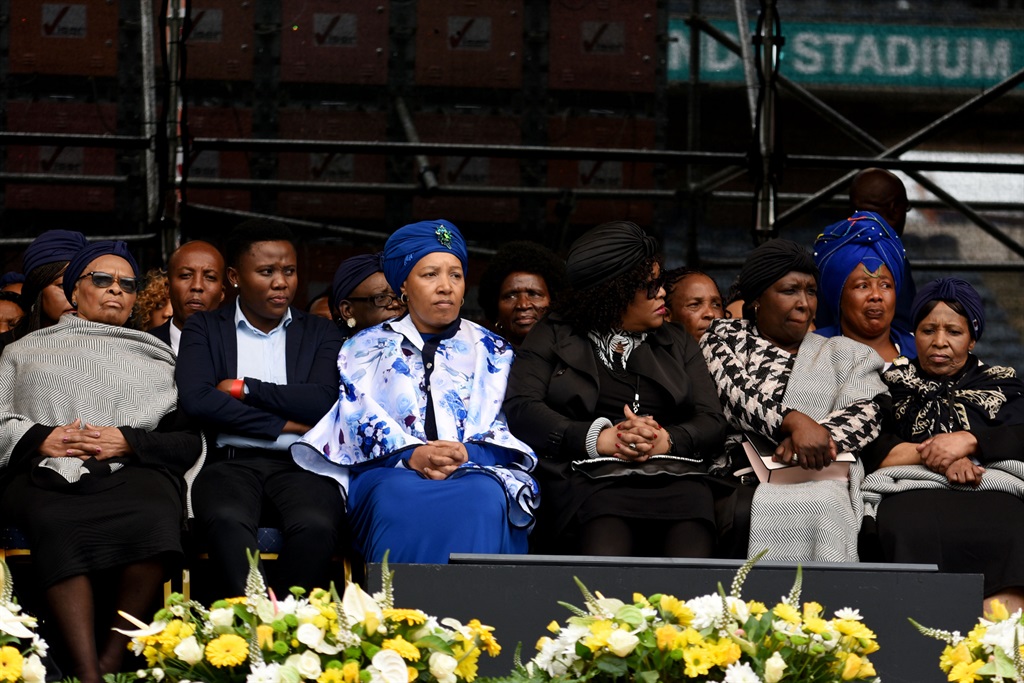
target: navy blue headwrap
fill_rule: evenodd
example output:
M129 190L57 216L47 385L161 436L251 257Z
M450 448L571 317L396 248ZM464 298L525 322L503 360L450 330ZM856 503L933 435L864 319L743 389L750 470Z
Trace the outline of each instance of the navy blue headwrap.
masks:
M576 290L583 290L608 281L627 272L645 259L655 256L657 244L655 239L649 236L636 224L626 221L612 221L598 226L586 232L571 244L566 261L566 273L570 286Z
M89 244L82 233L76 231L60 230L50 230L42 233L24 250L22 272L27 275L40 266L60 262L69 261L82 249Z
M816 326L823 327L838 323L840 315L840 304L843 288L847 279L857 265L863 263L872 274L882 265L886 266L893 276L897 296L902 289L905 279L905 250L900 239L892 228L877 213L860 211L849 218L826 228L815 242L814 260L820 271L820 301L824 306L819 305L816 318Z
M116 241L104 240L89 244L78 252L71 260L64 274L63 283L63 288L68 301L72 301L74 288L79 279L92 261L104 255L114 255L125 259L131 267L136 278L140 276L139 268L128 247L124 241Z
M776 238L768 241L755 248L747 257L741 269L738 282L740 297L749 304L759 297L770 286L790 272L798 272L812 275L817 281L819 272L810 253L802 246L790 240Z
M347 298L365 279L378 272L383 272L382 259L383 251L373 254L362 254L348 258L339 265L334 275L332 286L332 305L336 308L342 300Z
M461 262L464 274L468 272L468 256L465 242L457 227L445 220L438 219L406 225L394 232L387 241L383 253L383 271L389 284L396 293L400 292L402 286L416 263L426 255L436 252L448 252L456 256Z
M985 326L985 314L981 297L971 284L961 279L950 277L943 277L928 283L920 289L912 305L912 316L915 326L920 322L922 310L925 305L932 301L957 302L961 304L967 313L968 326L970 334L975 341L980 340Z
M25 276L21 273L11 271L3 274L0 278L0 290L9 285L15 283L25 283Z

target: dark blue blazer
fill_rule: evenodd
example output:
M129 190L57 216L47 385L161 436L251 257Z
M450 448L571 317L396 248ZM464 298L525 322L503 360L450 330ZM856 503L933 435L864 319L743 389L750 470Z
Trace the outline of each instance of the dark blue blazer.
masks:
M167 320L166 322L158 326L151 328L148 332L162 341L166 344L170 346L170 334L169 329L172 322L171 320Z
M237 377L237 340L234 319L236 306L230 305L215 311L196 313L189 318L182 333L175 373L181 408L190 416L216 431L272 440L279 436L288 420L313 426L331 409L338 397L339 379L337 360L343 337L333 322L291 308L293 319L287 328L286 343L287 384L281 385L249 378L245 380L248 393L244 401L240 401L217 389L219 381Z

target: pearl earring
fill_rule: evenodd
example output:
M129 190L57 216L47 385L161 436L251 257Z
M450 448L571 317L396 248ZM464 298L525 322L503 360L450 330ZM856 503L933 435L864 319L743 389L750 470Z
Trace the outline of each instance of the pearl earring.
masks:
M353 328L356 326L357 322L354 318L346 318L346 323L349 328Z

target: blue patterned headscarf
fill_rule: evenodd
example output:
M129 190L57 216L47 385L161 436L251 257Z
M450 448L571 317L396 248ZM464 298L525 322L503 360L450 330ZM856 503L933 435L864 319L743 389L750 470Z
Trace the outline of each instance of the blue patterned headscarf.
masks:
M838 324L840 315L840 304L843 288L847 279L857 265L863 263L869 272L875 273L883 264L887 267L894 280L897 297L905 281L905 251L900 238L878 213L859 211L849 218L826 228L815 242L814 259L820 271L821 301L825 306L819 306L816 318L816 326L821 327Z
M383 253L383 271L389 284L396 293L401 291L401 287L417 262L426 255L436 252L448 252L456 256L461 262L464 274L468 272L468 257L466 244L458 228L448 221L440 220L424 221L404 226L392 234L387 241Z
M981 297L971 284L963 280L952 277L943 277L930 282L920 289L912 305L912 318L916 326L922 317L922 308L931 301L956 302L961 304L967 313L967 319L970 334L975 341L980 340L985 326L985 316L983 303Z
M136 279L140 276L139 267L129 250L126 242L120 241L103 240L89 244L78 252L71 260L64 274L63 288L68 301L72 300L75 286L89 264L94 260L105 255L114 255L125 259L129 264Z

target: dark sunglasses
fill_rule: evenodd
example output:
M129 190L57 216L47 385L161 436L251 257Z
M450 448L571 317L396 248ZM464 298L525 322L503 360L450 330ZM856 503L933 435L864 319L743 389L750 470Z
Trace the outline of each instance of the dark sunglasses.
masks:
M115 280L115 276L104 272L94 271L85 274L78 278L79 281L86 278L91 278L92 283L96 288L105 289L111 286ZM117 281L121 289L126 293L131 294L136 292L138 287L138 279L135 277L118 277Z
M659 276L648 281L641 289L646 288L646 295L648 299L653 299L657 298L659 290L663 289L666 278L664 273L662 271Z
M397 299L396 297L390 294L381 293L368 297L346 297L346 300L351 301L361 301L370 302L374 307L383 309L391 306Z

